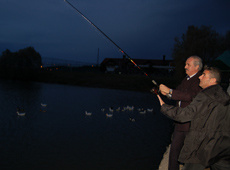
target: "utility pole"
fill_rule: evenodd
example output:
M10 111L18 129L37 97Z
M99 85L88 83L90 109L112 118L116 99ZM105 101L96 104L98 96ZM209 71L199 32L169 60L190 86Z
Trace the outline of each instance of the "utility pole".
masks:
M97 68L99 65L99 48L98 48L97 61Z

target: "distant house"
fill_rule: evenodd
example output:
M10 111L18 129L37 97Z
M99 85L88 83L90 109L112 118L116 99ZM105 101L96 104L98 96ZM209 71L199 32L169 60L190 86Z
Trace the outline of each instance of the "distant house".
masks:
M121 58L105 58L101 64L101 66L104 70L105 72L122 73L126 73L131 74L140 73L140 72L136 67L130 60L125 57ZM164 59L133 59L133 60L140 68L148 71L148 73L153 73L153 74L157 72L159 75L159 71L162 72L170 72L174 70L173 61L174 60L165 60L165 57L162 58Z

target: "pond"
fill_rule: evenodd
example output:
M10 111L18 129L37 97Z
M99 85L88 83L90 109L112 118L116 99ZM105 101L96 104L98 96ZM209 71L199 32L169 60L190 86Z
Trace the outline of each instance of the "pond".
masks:
M160 113L160 107L156 96L150 93L135 92L129 91L82 87L65 85L50 84L29 82L7 81L0 80L1 103L0 112L0 165L1 169L47 169L48 170L90 169L157 169L165 151L170 141L172 129L172 121ZM25 116L17 115L17 107L24 108Z

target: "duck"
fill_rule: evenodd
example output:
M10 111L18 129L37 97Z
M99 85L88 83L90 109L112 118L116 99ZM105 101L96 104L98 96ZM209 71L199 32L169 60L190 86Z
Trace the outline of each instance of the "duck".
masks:
M92 114L92 112L89 112L85 111L85 115L87 116L91 116Z
M121 108L119 107L115 110L119 112Z
M124 108L120 111L125 112L127 110L126 107L122 107Z
M138 113L142 114L145 114L146 112L146 110L141 111Z
M48 105L44 103L41 103L42 108L43 107L46 107Z
M26 113L25 112L23 108L17 107L17 112L16 112L18 116L25 116Z
M128 119L132 122L135 122L135 119L134 118L130 118Z
M139 108L137 109L139 112L145 109L142 108Z
M147 109L147 112L153 112L153 108L151 109Z
M114 111L112 106L111 108L110 106L109 111L112 112Z
M106 117L112 117L114 115L111 113L106 113Z
M129 111L133 111L134 110L134 106L127 106L127 108Z

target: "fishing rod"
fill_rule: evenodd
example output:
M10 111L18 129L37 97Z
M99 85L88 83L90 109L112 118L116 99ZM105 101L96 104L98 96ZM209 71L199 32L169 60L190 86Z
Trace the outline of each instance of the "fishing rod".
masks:
M90 24L95 28L104 36L117 47L120 52L130 60L130 62L134 64L139 70L143 72L145 76L149 77L154 85L158 88L158 85L155 80L153 80L141 67L140 69L140 65L139 67L128 54L123 51L125 50L123 50L110 38L99 28L90 20L81 12L74 6L68 1L67 0L63 0L67 3L76 11Z

